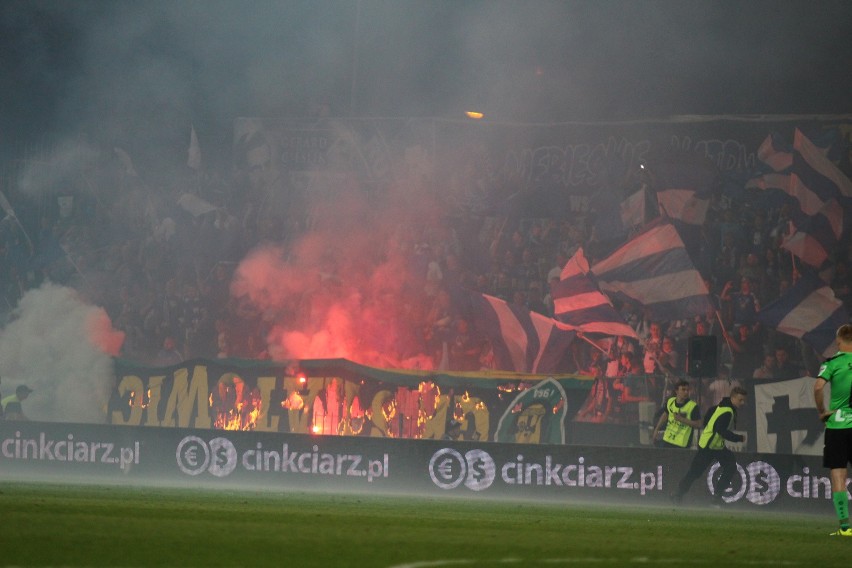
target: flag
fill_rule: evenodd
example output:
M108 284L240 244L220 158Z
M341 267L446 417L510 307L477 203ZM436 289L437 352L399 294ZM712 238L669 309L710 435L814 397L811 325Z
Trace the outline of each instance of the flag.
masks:
M127 152L123 149L118 147L114 147L114 152L118 158L124 168L126 174L131 177L135 177L138 175L136 171L133 163L131 158Z
M796 129L794 139L793 170L796 176L810 189L822 197L823 202L839 195L848 198L852 198L852 181L833 163L826 157L826 152L815 145L801 131Z
M7 217L15 218L16 216L15 212L10 203L3 192L0 190L0 208L5 212Z
M194 126L191 126L191 131L190 144L188 150L187 166L192 169L198 171L201 167L201 153L199 144Z
M769 167L770 171L777 172L783 172L790 169L793 163L793 153L788 149L784 148L776 135L770 133L758 149L757 154L758 159L764 164Z
M207 213L216 211L216 207L204 199L189 193L182 193L178 200L178 204L183 209L195 217L198 217Z
M761 309L757 316L758 321L770 328L800 339L809 345L818 353L825 357L832 355L836 350L834 343L837 328L849 321L849 316L840 300L836 298L832 289L817 276L806 269L797 282L780 298Z
M663 215L677 222L689 225L704 225L715 180L718 175L718 169L711 161L698 154L677 153L666 157L653 167L653 173L657 200Z
M644 186L620 203L620 216L623 228L630 229L645 223L648 209L647 204L646 189Z
M662 190L657 192L658 201L666 216L690 225L703 225L710 205L710 198L700 195L696 190L686 189L673 189Z
M664 321L678 319L694 315L705 314L712 308L707 287L702 277L695 267L675 227L669 223L653 225L591 268L591 272L596 278L602 291L611 298L619 298L629 302L638 304L648 309L652 318Z
M754 396L755 418L756 450L761 453L771 453L803 455L822 455L824 426L814 415L813 387L816 379L812 377L802 377L791 380L760 382L750 387Z
M748 181L746 187L783 196L792 206L791 215L797 227L801 226L807 218L818 214L828 201L834 198L852 198L852 182L826 156L825 151L813 144L800 130L796 129L792 149L788 151L783 149L777 139L770 135L761 145L758 151L758 157L770 171L762 174Z
M576 332L559 326L557 321L542 315L508 303L498 298L474 292L467 291L464 297L468 304L461 307L460 312L481 335L489 339L493 350L495 362L498 369L525 373L544 374L557 372L559 363L568 347L575 337Z
M811 266L819 269L827 261L832 250L836 250L849 223L850 207L846 207L835 199L831 199L824 204L817 214L804 220L799 228L782 243L782 248L786 249Z
M581 247L566 264L561 273L559 282L554 284L551 289L554 305L555 319L586 333L599 333L617 336L636 337L635 331L626 323L607 297L600 290L594 277L590 272L589 264Z

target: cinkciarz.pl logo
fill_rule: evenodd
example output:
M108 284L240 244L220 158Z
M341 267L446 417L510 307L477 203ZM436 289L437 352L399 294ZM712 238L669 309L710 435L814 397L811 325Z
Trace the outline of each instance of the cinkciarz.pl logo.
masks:
M433 483L439 487L446 490L454 489L463 483L467 487L474 491L481 491L490 487L494 480L496 470L494 461L488 453L477 449L468 451L463 455L458 451L451 448L443 448L435 453L429 461L429 473Z
M196 436L187 436L180 441L176 453L177 464L181 471L189 475L198 475L206 471L217 477L224 477L230 474L235 468L237 464L237 452L235 447L228 439L220 437L211 439L209 443Z

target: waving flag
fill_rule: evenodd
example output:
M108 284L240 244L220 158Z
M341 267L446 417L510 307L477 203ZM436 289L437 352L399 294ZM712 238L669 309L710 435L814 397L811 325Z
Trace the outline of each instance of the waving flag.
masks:
M594 265L591 269L605 295L645 306L654 319L665 320L681 319L687 316L705 314L712 306L705 282L691 260L677 231L673 225L667 223L653 226L637 236L603 260Z
M831 251L837 248L844 233L850 225L849 220L850 208L842 204L836 199L831 199L825 203L818 213L802 222L801 227L786 240L781 246L794 254L807 264L816 268L821 268L828 259Z
M675 221L689 225L704 225L714 183L719 171L710 160L696 154L677 153L666 157L652 168L657 190L656 195L662 214Z
M776 193L785 197L793 206L791 215L798 228L804 224L807 218L818 214L828 201L834 198L852 197L852 182L826 157L825 152L810 141L798 128L795 132L793 146L790 151L783 149L775 136L769 136L763 143L758 151L758 157L771 171L758 176L747 182L746 187Z
M198 171L201 167L202 164L200 147L194 126L191 126L190 143L188 150L187 166L192 169Z
M769 134L758 149L757 156L760 161L768 166L771 171L776 172L783 172L788 170L792 167L793 161L793 155L791 150L783 147L783 145L774 134Z
M819 195L823 202L839 195L848 198L852 197L852 181L833 163L829 160L824 151L815 145L797 129L794 138L793 171L803 184Z
M466 297L468 304L460 309L461 314L469 320L477 331L490 340L497 369L525 373L547 374L559 371L558 366L566 350L577 334L573 331L560 327L557 321L542 315L516 306L494 297L474 292L467 292Z
M552 286L551 291L554 302L556 320L588 333L600 333L608 335L636 337L635 331L626 323L607 297L601 292L594 277L590 272L589 264L581 247L566 264L560 276L560 281Z
M766 306L757 315L758 321L769 327L791 336L802 339L816 351L825 357L832 355L836 350L834 343L836 331L839 326L849 322L849 316L840 300L835 297L833 290L817 276L806 270L800 278L782 297Z

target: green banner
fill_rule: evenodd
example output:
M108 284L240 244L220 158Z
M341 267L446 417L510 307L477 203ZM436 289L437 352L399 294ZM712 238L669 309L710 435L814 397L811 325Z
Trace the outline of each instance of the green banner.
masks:
M108 411L107 422L119 425L192 428L419 439L440 439L448 435L460 440L494 440L524 443L566 443L570 420L584 401L592 382L589 377L574 375L538 376L504 372L443 373L378 369L339 359L302 361L287 363L234 359L196 360L165 368L148 367L124 360L116 360L116 380ZM459 430L447 435L447 425L454 421Z

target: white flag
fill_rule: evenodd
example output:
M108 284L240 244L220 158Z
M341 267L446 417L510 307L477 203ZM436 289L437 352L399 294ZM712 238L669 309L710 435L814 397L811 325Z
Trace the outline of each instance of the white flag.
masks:
M201 152L194 126L191 126L191 136L190 145L188 149L188 153L187 166L192 169L198 171L201 167Z

